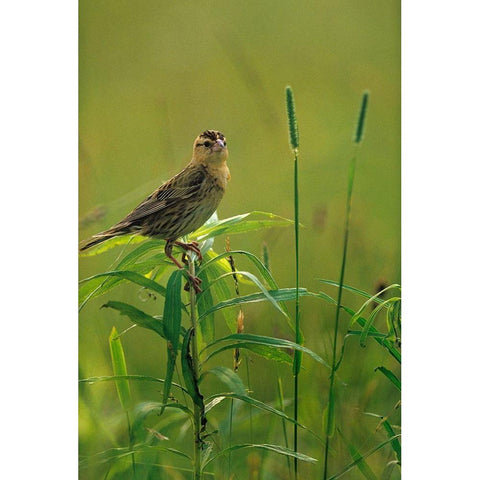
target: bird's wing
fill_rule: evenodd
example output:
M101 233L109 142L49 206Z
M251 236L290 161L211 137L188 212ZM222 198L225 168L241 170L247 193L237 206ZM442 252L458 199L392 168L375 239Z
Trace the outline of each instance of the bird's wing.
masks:
M121 223L133 223L149 215L159 212L167 207L172 205L181 200L185 200L197 193L206 177L204 170L194 170L188 167L161 186L131 212Z

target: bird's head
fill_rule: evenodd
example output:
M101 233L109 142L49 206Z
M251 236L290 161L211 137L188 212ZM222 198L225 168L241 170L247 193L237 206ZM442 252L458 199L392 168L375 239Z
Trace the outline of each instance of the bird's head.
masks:
M227 160L228 156L227 142L224 136L221 132L213 130L206 130L196 138L193 147L193 157L192 162L208 165L214 165L223 163Z

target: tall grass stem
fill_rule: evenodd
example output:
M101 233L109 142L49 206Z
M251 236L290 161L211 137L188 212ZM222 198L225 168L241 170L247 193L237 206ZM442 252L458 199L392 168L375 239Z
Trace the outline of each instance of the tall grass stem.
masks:
M337 354L337 343L339 324L339 320L343 289L347 255L350 224L353 188L358 150L363 136L369 93L365 92L363 95L354 138L355 150L351 160L349 170L344 233L342 259L340 273L339 284L335 316L332 359L331 369L329 383L329 389L327 411L325 431L327 432L324 455L324 466L323 479L327 480L328 472L328 459L331 435L333 430L332 426L334 415L335 374L338 367L336 358Z
M294 154L294 213L295 235L295 287L296 291L295 302L295 339L296 343L300 344L302 340L300 330L299 305L299 200L298 177L298 158L299 138L298 125L295 110L295 104L293 92L290 86L286 86L286 102L289 130L290 145ZM298 423L298 415L299 375L301 360L301 353L296 350L294 358L294 419ZM294 451L298 453L298 430L297 423L294 423ZM294 467L295 479L298 479L298 460L295 456L294 461Z

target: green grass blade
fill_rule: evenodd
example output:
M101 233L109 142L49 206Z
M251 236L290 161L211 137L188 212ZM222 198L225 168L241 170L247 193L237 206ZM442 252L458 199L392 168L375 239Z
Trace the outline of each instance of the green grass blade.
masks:
M346 444L351 456L354 461L358 461L357 466L363 477L369 480L378 480L377 477L367 463L355 446L349 442L347 440L343 434L339 430L339 434L343 439Z
M131 408L132 402L130 387L128 380L118 378L118 376L125 376L128 374L127 370L125 357L120 338L118 335L115 327L113 327L109 338L109 343L113 370L114 374L117 378L115 381L118 397L123 409L126 411Z
M202 281L202 293L196 295L196 303L197 311L199 316L213 307L214 303L211 286L210 279L208 272L205 270L201 272L197 271L197 275ZM197 333L198 342L197 343L200 348L209 343L215 338L215 323L214 312L205 317L199 326Z
M206 374L213 374L233 392L242 395L246 394L246 388L241 379L232 369L225 367L221 366L217 366L208 370L202 376L202 380Z
M294 223L290 220L271 213L258 211L253 211L248 213L242 214L205 225L193 233L189 237L198 241L202 241L223 234L228 234L243 233L261 229L273 227L289 226ZM253 215L264 217L263 219L257 220L246 220Z
M274 452L283 455L289 456L308 463L314 463L318 461L314 458L292 450L287 448L280 445L262 444L240 444L238 445L234 445L223 450L209 459L205 464L205 466L216 459L229 453L236 450L253 448L266 450Z
M118 379L133 381L137 381L156 382L164 384L166 380L155 377L144 375L117 375L115 376L107 376L89 377L84 379L80 379L78 383L83 383L92 384L99 383L107 381L115 381ZM186 389L180 385L172 381L172 386L182 390L187 393Z
M395 297L384 301L377 305L373 311L372 311L364 325L362 331L360 338L360 342L361 346L365 346L367 337L371 327L376 317L381 310L386 306L395 301L400 300ZM358 317L355 315L355 322ZM353 319L354 317L352 317L352 321Z
M126 270L115 270L94 275L81 281L81 283L97 279L108 279L114 277L116 277L121 280L129 281L150 290L163 296L165 296L166 292L165 287L150 279L134 271ZM89 295L99 286L94 283L88 288L80 291L81 296L80 301L82 305L90 298Z
M113 462L132 455L132 454L136 454L152 452L167 452L186 459L191 460L190 456L176 449L159 445L152 446L142 444L144 445L137 445L132 448L127 447L113 448L97 453L91 456L81 458L79 465L81 469L97 465Z
M206 402L210 402L214 399L222 398L222 400L226 398L232 398L240 400L247 404L274 415L284 419L292 423L297 425L313 434L316 438L320 437L305 426L297 422L292 418L287 415L283 412L274 408L267 404L245 394L241 394L230 392L226 393L220 393L212 395L205 400Z
M167 283L166 296L163 318L164 326L164 330L167 340L167 368L163 396L163 403L166 404L169 396L175 366L179 343L179 339L181 327L181 319L182 311L181 294L183 275L182 270L177 270L172 273Z
M379 371L385 375L393 384L400 392L401 390L401 383L400 381L395 374L388 369L382 366L375 368L375 371Z
M386 440L362 455L357 459L348 464L345 468L336 474L328 478L328 480L335 480L339 478L352 469L361 461L367 458L382 448L386 445L392 442L400 437L400 433Z
M390 423L385 419L382 423L382 424L390 439L392 439L392 447L395 452L397 458L398 464L401 464L401 445L398 437L395 433ZM398 438L393 438L396 437Z
M146 237L139 236L135 235L127 235L123 236L114 237L103 242L84 251L80 252L80 257L87 257L97 255L105 252L115 247L123 245L140 243L146 240Z
M268 290L264 286L255 275L247 271L243 271L235 270L234 272L232 271L226 273L217 278L212 280L209 285L211 285L220 280L231 276L244 277L250 279L261 291L267 300L271 302L276 309L284 316L288 318L288 316L284 310L274 298L270 295ZM203 292L198 295L202 296L204 292Z
M111 308L117 310L120 314L126 316L135 324L141 327L152 330L164 338L166 338L164 330L163 320L154 317L144 312L129 304L116 301L109 301L101 307L104 308Z
M216 354L228 349L238 348L242 348L243 344L257 344L277 348L284 348L296 350L303 352L311 356L315 360L330 369L330 365L325 360L315 353L307 348L294 342L287 340L273 337L263 336L245 333L240 334L233 334L216 340L208 345L208 349L221 342L233 342L212 352L208 355L206 360L208 360Z
M215 311L247 303L253 303L267 301L268 299L262 292L252 294L233 298L220 302L212 307L209 311L205 312L199 319L200 320L209 314ZM272 290L268 290L268 295L278 302L296 299L296 293L295 288L283 288L285 289ZM302 288L298 290L301 297L309 294L306 289Z

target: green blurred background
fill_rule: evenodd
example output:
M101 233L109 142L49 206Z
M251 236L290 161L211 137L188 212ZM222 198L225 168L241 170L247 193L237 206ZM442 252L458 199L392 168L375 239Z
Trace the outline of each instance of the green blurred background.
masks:
M179 171L190 159L193 139L205 129L220 129L228 139L232 179L218 213L221 218L260 209L293 219L293 163L289 145L284 98L286 84L294 89L300 136L299 176L301 233L300 244L300 284L311 291L336 292L321 285L318 278L338 279L341 259L348 166L353 153L352 138L363 90L368 89L371 95L364 140L359 155L354 193L346 283L373 293L378 283L400 283L400 1L380 0L224 2L106 1L80 0L79 5L79 198L80 240L115 223L163 181ZM399 398L391 386L373 370L379 365L395 368L386 354L372 342L364 350L351 340L340 374L338 425L347 438L363 451L387 437L375 432L376 420L361 413L367 411L388 415ZM111 374L107 336L114 324L120 331L130 323L114 312L98 308L108 299L128 301L159 313L163 302L139 298L135 287L119 288L88 304L79 315L80 377ZM80 453L87 456L115 445L127 445L124 420L112 383L80 387ZM261 255L263 242L268 245L272 272L281 287L294 287L294 228L280 228L230 237L231 246ZM161 376L164 371L164 345L146 331L137 329L122 337L130 373ZM300 379L300 421L321 433L321 415L327 399L327 371L305 358L305 369ZM328 358L331 351L334 310L321 302L304 299L300 308L307 347ZM264 304L245 308L245 331L282 336L290 335L273 309ZM250 360L256 376L251 378L253 394L264 402L275 402L276 367L256 357ZM103 255L80 259L80 279L107 270L120 252L114 249ZM319 459L317 466L301 465L301 472L311 478L318 476L323 462L323 448L309 434L301 433L300 450ZM281 424L258 416L255 442L282 443ZM262 464L261 478L284 478L286 463L280 456L258 454ZM344 442L336 437L331 466L333 473L350 461ZM378 475L393 456L389 447L369 459L369 464ZM233 459L240 479L246 476L251 456L239 452ZM158 390L141 385L134 385L136 400L158 399ZM290 369L280 366L288 399L292 396ZM174 435L178 425L169 432L177 449L189 444L190 438ZM238 423L238 441L249 441L247 424ZM345 303L355 309L363 303L357 296L345 295ZM102 469L81 471L81 478L100 478ZM225 239L217 238L214 250L223 251ZM355 469L343 478L361 478ZM341 332L347 329L347 318L342 320ZM229 367L231 356L224 356Z

